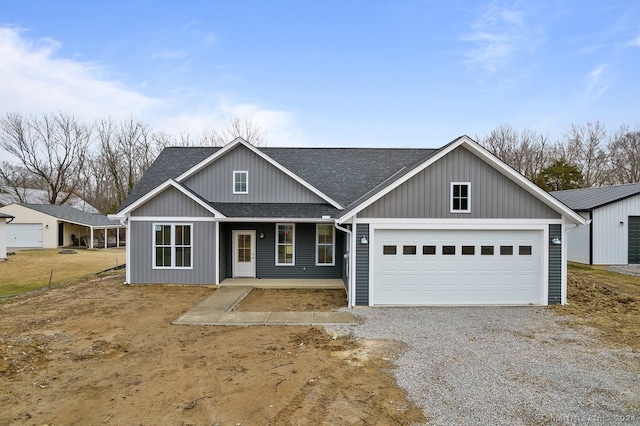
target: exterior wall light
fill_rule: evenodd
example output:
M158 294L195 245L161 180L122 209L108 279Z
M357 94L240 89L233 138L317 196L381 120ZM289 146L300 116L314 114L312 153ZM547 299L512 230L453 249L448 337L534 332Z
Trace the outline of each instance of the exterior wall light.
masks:
M368 244L368 241L365 235L363 235L360 241L361 244Z
M551 243L554 245L561 245L562 243L560 237L556 236L551 238Z

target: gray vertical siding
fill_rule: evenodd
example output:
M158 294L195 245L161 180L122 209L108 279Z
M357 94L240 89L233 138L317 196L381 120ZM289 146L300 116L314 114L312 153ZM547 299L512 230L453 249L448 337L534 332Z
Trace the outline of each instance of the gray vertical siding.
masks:
M355 235L356 243L356 262L355 305L362 305L367 306L369 303L369 244L361 244L360 242L363 236L370 240L369 224L357 224Z
M130 269L131 284L214 284L216 275L215 264L215 235L216 227L215 222L191 222L185 220L174 223L193 223L192 245L193 257L193 269L153 269L153 221L133 221L129 222L131 240L128 248L131 252L130 264L126 266Z
M562 245L556 245L549 243L549 269L548 281L549 285L548 292L548 304L562 304L562 257L561 253L562 249ZM562 226L559 224L549 224L549 237L552 238L556 236L562 237Z
M175 188L170 187L132 212L132 216L158 216L191 217L201 217L214 216L207 210L202 206Z
M261 202L280 203L284 202L299 203L322 203L324 200L271 164L244 146L238 146L184 182L184 184L208 200L214 200L218 202ZM248 171L248 194L233 194L233 171Z
M459 147L359 213L359 217L368 218L382 217L387 218L559 218L560 215L520 187L511 180L463 147ZM471 213L450 213L450 182L471 182Z
M221 267L225 272L225 278L232 277L232 230L256 230L256 278L281 278L338 279L342 278L343 272L344 236L341 231L336 230L335 253L335 266L316 266L316 223L295 223L295 266L275 266L275 223L221 223L220 228L221 236L221 249L224 253L224 265L221 261ZM260 234L264 234L264 238L259 238ZM222 246L222 240L226 243Z

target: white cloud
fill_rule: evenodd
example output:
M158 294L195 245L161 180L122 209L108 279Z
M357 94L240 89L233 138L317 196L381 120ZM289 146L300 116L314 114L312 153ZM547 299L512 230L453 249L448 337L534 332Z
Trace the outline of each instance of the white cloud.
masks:
M638 35L635 39L628 43L629 46L636 47L640 47L640 35Z
M60 43L50 38L32 40L28 38L26 30L12 27L0 27L0 113L17 112L28 114L37 114L62 111L89 120L100 117L133 117L150 124L154 130L161 130L177 136L184 130L193 135L201 135L204 130L214 129L231 116L251 118L266 134L266 143L275 146L298 146L306 144L307 140L303 133L295 124L295 115L290 112L268 108L258 104L233 101L223 96L203 93L202 88L196 87L182 91L174 98L167 99L153 98L126 87L118 82L105 78L106 69L98 64L57 57L56 53L61 47ZM182 53L177 50L158 53L158 58L169 59L179 58ZM147 83L141 83L139 90L145 89Z
M472 66L480 68L490 73L494 73L506 66L511 58L521 53L529 51L538 42L535 36L535 30L526 24L524 11L512 10L492 2L489 7L475 19L471 26L471 31L461 37L463 41L471 42L474 46L467 54L467 63Z
M601 64L595 68L586 76L587 92L590 96L590 97L595 98L599 97L607 91L609 87L609 79L606 71L606 66Z
M0 27L0 56L2 60L0 67L0 113L15 111L38 114L43 112L62 111L88 118L106 115L118 116L121 112L125 115L137 114L151 107L160 105L161 101L127 89L116 82L107 80L101 77L103 70L96 64L78 62L53 56L61 44L50 38L34 41L24 38L25 30L11 27Z

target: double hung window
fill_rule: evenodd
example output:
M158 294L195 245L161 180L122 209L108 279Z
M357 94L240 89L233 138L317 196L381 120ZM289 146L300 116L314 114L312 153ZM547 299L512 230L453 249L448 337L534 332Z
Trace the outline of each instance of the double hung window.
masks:
M450 212L453 213L470 213L470 183L453 182L451 183Z
M316 239L317 243L316 258L316 264L319 266L330 266L335 265L334 257L335 237L335 227L331 224L318 224L316 231L317 234Z
M153 268L169 268L173 269L188 268L192 267L192 224L153 224L153 243Z
M295 224L276 224L276 265L284 265L291 266L295 265Z

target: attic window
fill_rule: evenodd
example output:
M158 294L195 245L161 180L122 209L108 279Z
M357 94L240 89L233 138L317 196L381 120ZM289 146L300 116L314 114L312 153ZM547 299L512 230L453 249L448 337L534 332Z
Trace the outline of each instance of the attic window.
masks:
M470 182L451 182L451 194L450 201L451 199L450 210L451 213L470 213Z
M233 171L233 194L248 194L248 171Z

